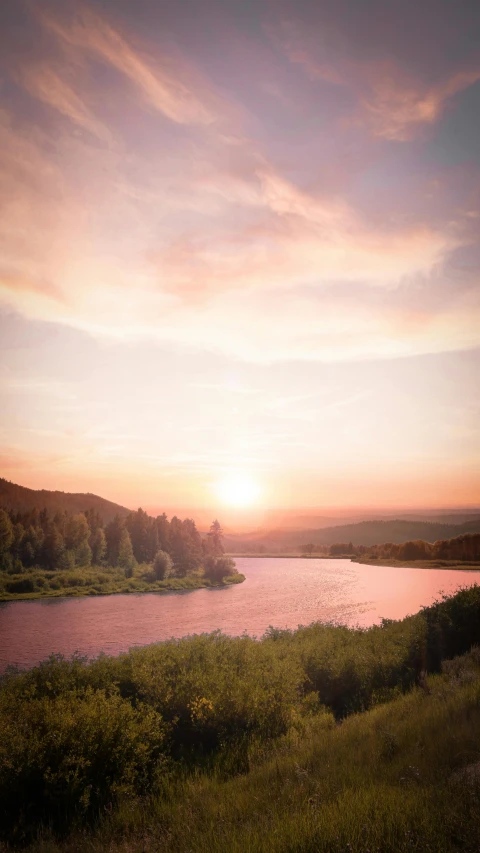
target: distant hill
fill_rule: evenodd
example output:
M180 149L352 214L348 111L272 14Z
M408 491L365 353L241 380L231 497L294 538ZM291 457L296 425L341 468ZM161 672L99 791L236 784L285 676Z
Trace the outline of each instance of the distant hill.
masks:
M58 511L67 511L71 513L83 512L91 508L97 511L105 523L111 521L116 515L125 516L129 513L129 509L98 496L90 493L69 493L59 491L33 490L13 483L0 477L0 508L23 512L36 508L40 510L45 508L52 514Z
M331 545L340 542L371 546L388 542L400 544L410 540L421 539L432 543L440 539L450 539L466 533L480 533L480 515L464 523L460 524L407 520L400 519L367 521L351 524L346 524L321 528L297 530L280 529L253 533L249 535L227 536L225 542L228 551L243 550L248 546L254 548L262 545L267 549L281 549L296 548L309 542L319 545Z

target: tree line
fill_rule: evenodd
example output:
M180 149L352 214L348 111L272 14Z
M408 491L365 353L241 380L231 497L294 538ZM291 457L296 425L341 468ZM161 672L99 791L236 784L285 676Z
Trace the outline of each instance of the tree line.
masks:
M388 542L371 546L361 545L355 545L351 542L341 542L332 544L327 548L323 545L316 545L312 543L307 543L300 548L305 555L320 554L324 556L351 556L364 557L372 559L384 559L404 561L427 560L439 559L441 560L469 562L480 560L480 534L467 533L450 539L441 539L432 543L424 540L409 540L400 544Z
M78 514L60 510L51 516L47 509L34 509L23 512L0 509L0 571L18 574L33 567L56 571L106 565L123 569L127 578L131 577L137 564L152 564L155 579L162 580L167 576L184 577L202 567L210 579L219 580L233 569L233 561L224 556L222 528L217 520L213 522L206 537L202 537L192 518L182 520L175 516L169 520L165 513L156 517L150 516L140 508L123 518L117 516L105 526L99 513L92 508Z

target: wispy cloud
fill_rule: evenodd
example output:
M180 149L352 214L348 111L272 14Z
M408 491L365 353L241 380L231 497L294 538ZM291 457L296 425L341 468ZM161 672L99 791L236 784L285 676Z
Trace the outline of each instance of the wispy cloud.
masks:
M109 130L95 115L65 78L65 69L60 68L52 64L42 63L37 63L30 66L24 65L18 73L18 79L31 94L67 117L77 125L107 143L112 143L112 135Z
M76 4L73 19L66 21L43 10L39 12L42 22L66 47L86 52L109 64L131 83L148 104L174 122L180 124L210 124L216 117L212 94L207 90L201 92L198 80L194 82L193 75L189 73L185 63L183 68L176 67L174 62L166 56L149 56L145 47L134 46L131 40L89 7Z
M381 138L398 141L406 141L412 138L422 126L434 124L440 117L448 102L452 97L480 80L480 66L474 69L457 72L438 84L429 86L404 76L393 64L387 65L383 64L371 70L371 91L366 93L361 101L366 121L375 135Z

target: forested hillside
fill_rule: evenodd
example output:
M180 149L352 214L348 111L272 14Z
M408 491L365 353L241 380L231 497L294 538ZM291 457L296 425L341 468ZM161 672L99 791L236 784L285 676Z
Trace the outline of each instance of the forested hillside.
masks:
M90 508L100 515L104 523L108 523L116 516L125 517L131 510L91 493L69 493L59 491L37 490L30 489L0 478L0 508L23 513L36 509L39 511L45 509L52 515L59 512L80 513Z
M406 520L385 520L367 521L318 529L296 530L273 530L249 536L227 536L225 542L227 550L233 553L256 552L260 549L271 551L275 550L279 551L300 548L307 542L320 546L329 546L341 542L349 542L356 546L372 546L384 542L400 544L413 540L422 540L432 543L438 540L450 539L469 533L480 533L480 516L462 524L448 524L433 522Z

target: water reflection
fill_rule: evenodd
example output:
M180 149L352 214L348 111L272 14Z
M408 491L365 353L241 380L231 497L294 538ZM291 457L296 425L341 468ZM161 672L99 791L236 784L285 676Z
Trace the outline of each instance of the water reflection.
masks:
M248 577L245 583L223 589L206 589L164 594L120 595L73 599L51 599L4 603L0 611L0 671L10 664L31 666L55 651L69 656L76 651L93 657L101 652L116 654L136 645L218 629L233 636L248 633L259 638L269 626L293 628L316 620L366 626L379 622L382 617L398 619L432 602L442 592L449 593L480 580L479 572L443 570L397 569L379 566L363 566L344 560L238 558L236 567Z

